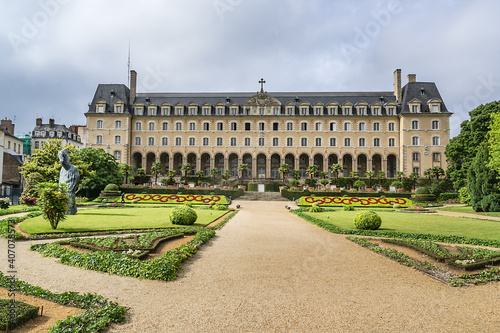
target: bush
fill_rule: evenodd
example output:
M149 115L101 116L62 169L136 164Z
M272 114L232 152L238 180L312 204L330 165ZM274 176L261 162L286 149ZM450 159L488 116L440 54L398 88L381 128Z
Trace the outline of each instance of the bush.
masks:
M432 194L414 194L411 198L412 201L417 202L425 202L434 201L436 200L436 196Z
M255 192L258 191L258 184L251 184L249 183L247 187L247 191L251 192Z
M221 205L217 204L213 206L212 205L212 209L216 210L220 210L223 211L228 209L228 206L226 205Z
M419 187L415 192L415 194L430 194L430 192L428 188L426 187Z
M184 205L176 207L172 210L169 216L170 220L172 224L183 225L192 225L197 219L197 215L195 211L191 208L185 205Z
M456 199L458 198L458 193L442 193L438 195L437 200L438 201L446 201Z
M394 204L393 207L395 209L399 209L403 207L399 204Z
M378 229L381 225L382 221L381 219L375 212L371 211L364 211L362 212L356 213L354 220L354 225L357 229L368 230L374 230Z
M395 189L400 189L404 187L404 186L403 182L399 181L393 181L391 184L391 186L397 188Z
M460 203L468 205L472 204L471 203L471 199L468 192L467 187L463 187L459 189L459 193L458 194L460 201Z
M10 202L9 198L0 198L0 209L8 209L9 205L10 207Z
M346 211L354 211L354 206L350 205L347 205L343 207L343 210Z
M119 186L115 184L110 184L106 185L103 191L103 192L116 191L120 191Z

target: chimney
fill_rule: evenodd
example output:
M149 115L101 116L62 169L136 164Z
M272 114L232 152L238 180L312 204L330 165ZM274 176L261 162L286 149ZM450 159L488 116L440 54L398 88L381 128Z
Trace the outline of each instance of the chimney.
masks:
M136 89L137 77L137 73L135 70L131 70L130 73L130 88L129 86L130 92L130 98L129 103L131 106L134 102L136 97Z
M42 124L42 118L37 118L36 121L36 126L41 126Z
M415 82L416 82L416 74L408 74L407 77L407 81L408 83Z
M394 94L396 97L398 103L402 102L401 101L402 96L401 79L401 69L396 69L394 72Z
M50 118L49 121L49 126L50 128L54 127L54 119Z
M75 125L71 125L69 128L69 131L73 133L77 133L76 127Z
M0 126L6 129L8 133L14 135L14 125L10 119L4 118L6 119L2 119L1 122Z

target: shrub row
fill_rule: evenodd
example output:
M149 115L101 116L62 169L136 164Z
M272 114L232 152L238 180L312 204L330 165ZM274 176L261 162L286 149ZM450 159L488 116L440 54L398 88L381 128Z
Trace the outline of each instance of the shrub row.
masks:
M437 200L438 201L445 201L449 200L458 199L459 198L459 194L457 193L442 193L438 195Z
M122 323L125 319L126 308L118 305L117 303L110 301L99 295L89 293L81 295L75 292L67 292L60 294L56 294L36 286L31 285L18 279L12 280L9 276L5 275L0 270L0 287L7 289L11 289L15 284L15 290L24 294L40 298L57 303L62 305L86 309L85 313L69 317L56 323L48 332L96 332L104 330L109 323Z
M393 208L393 205L397 204L403 207L408 207L413 205L412 201L408 199L404 198L391 198L369 197L343 197L333 196L329 197L325 196L305 196L300 198L298 205L301 206L310 206L315 203L322 207L347 206L345 205L360 207L384 207Z
M8 328L11 329L22 325L28 321L38 316L39 307L35 306L11 299L0 298L0 330L6 331L8 323ZM14 308L16 317L15 318L11 318L10 308Z
M359 197L381 197L383 196L387 198L405 198L409 199L411 197L411 193L405 193L385 192L381 191L377 192L353 192L344 190L340 191L314 191L304 190L286 189L282 189L281 192L282 197L284 197L290 200L294 200L304 196L339 197L345 196L350 197L354 196Z
M182 194L172 194L168 195L154 194L142 194L126 193L124 197L125 202L132 203L145 203L168 204L177 204L190 203L198 205L208 205L212 202L217 204L221 204L228 205L231 201L223 195L196 195L190 194L186 195Z
M134 186L123 186L119 188L121 192L129 193L142 194L180 194L203 195L223 195L230 198L235 199L239 197L244 195L244 189L222 189L218 188L210 189L193 189L188 187L176 188L157 188Z

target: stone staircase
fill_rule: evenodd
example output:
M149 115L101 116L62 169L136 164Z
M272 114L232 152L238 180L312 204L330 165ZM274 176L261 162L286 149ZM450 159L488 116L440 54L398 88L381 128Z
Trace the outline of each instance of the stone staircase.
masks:
M280 193L278 192L250 192L246 191L244 195L244 196L238 198L235 200L249 200L270 201L282 201L291 202L287 199L282 197Z

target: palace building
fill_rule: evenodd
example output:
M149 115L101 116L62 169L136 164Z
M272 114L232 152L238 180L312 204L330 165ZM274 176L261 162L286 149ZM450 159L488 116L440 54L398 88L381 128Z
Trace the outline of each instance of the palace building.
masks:
M278 179L280 164L287 163L291 170L299 168L304 176L308 165L317 165L320 171L329 171L332 164L342 164L345 176L356 169L363 178L367 170L385 171L387 177L394 177L398 170L408 175L412 172L422 174L425 169L436 166L446 168L444 150L450 138L449 119L452 113L447 109L434 82L418 82L414 74L408 75L408 82L402 87L400 68L394 72L394 90L369 92L264 92L264 80L260 79L260 92L172 93L136 92L137 72L131 71L130 88L122 84L99 84L87 113L87 146L101 148L114 155L119 162L130 164L136 169L142 167L149 173L153 162L161 162L163 175L169 170L179 171L182 163L190 163L193 173L201 169L207 176L212 168L227 169L236 177L238 164L248 164L247 178Z

